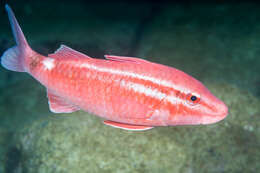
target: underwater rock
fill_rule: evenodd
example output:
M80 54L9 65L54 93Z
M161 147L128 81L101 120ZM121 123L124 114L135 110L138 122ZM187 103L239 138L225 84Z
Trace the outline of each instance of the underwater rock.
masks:
M31 79L25 80L18 81L14 84L7 85L4 90L0 90L0 126L7 131L13 132L24 126L24 124L29 123L44 116L45 118L50 112L45 108L48 104L46 94L46 89L41 86L37 81ZM29 77L31 77L28 74L24 74ZM18 73L17 76L21 76Z
M193 128L193 136L190 136L190 142L186 141L182 143L190 150L190 162L194 172L214 172L212 173L227 172L231 173L240 172L257 172L260 168L259 161L260 163L260 120L259 122L260 114L260 100L256 97L246 90L237 88L235 85L230 85L218 83L217 84L205 82L206 86L217 96L227 104L229 108L229 115L222 122L208 126L201 127L201 129L197 128ZM185 130L183 134L186 138L191 134L186 134Z
M20 151L15 147L13 147L11 138L12 139L14 133L8 130L7 129L0 126L0 173L4 173L4 171L8 173L13 171L14 169L18 168L16 164L16 163L19 164L20 162L16 160L20 157L13 156L15 155L14 154L13 150L11 150L12 146L16 151Z
M215 95L216 95L226 102L229 107L230 115L224 120L216 124L203 126L158 127L148 131L140 132L131 132L106 126L97 117L89 115L82 111L70 114L57 114L32 123L16 134L15 141L17 149L21 154L20 163L18 169L28 173L35 172L43 172L47 173L56 172L109 172L162 172L166 173L193 172L198 172L202 173L211 172L255 172L260 169L259 162L259 158L260 135L259 137L260 125L259 117L260 111L260 101L248 92L226 84L218 84L206 83Z
M179 172L183 166L186 156L182 146L175 142L173 138L161 134L159 130L142 132L137 133L121 130L104 125L98 117L91 116L84 112L78 112L68 115L59 115L36 122L30 127L26 127L23 131L17 135L18 144L17 147L22 153L22 166L23 170L29 173L38 172L52 173L53 172L68 172L72 173L85 172L133 172L134 169L137 172L166 172L171 169L171 172Z
M0 150L0 173L4 172L4 163L5 163L4 161L5 157L4 157L6 154L6 150L8 142L7 143L8 132L4 129L0 128L0 147L1 145Z

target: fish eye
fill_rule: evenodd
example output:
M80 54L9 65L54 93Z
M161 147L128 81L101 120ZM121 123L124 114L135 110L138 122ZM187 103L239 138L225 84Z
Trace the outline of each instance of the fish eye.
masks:
M194 101L193 102L197 100L197 97L193 95L192 95L190 99L192 100L190 101Z
M193 105L197 105L200 101L200 96L199 96L195 94L189 93L188 95L187 93L186 101L187 103L193 106Z

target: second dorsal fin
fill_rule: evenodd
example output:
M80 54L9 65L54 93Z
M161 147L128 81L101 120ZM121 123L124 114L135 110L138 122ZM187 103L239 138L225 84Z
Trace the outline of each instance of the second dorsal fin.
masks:
M71 48L67 47L69 46L61 45L60 48L57 49L53 54L49 54L48 56L54 58L92 58L88 56Z
M142 63L151 63L148 61L143 59L131 57L118 56L110 55L105 55L105 58L108 60L116 61L125 62L131 62L139 64Z

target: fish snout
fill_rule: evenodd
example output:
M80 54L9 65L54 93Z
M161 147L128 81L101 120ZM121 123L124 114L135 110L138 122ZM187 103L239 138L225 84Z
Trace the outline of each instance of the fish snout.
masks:
M220 116L223 116L225 118L228 114L228 108L224 102L222 102L221 107L220 105L219 112Z
M215 123L224 119L228 114L228 108L225 103L219 100L217 102L213 102L213 104L211 106L211 110L209 114L208 115L208 116L203 117L202 124L210 124Z
M213 114L213 116L219 117L223 117L223 118L227 116L228 112L228 108L225 103L220 100L218 100L218 101L215 105L215 110L216 110Z

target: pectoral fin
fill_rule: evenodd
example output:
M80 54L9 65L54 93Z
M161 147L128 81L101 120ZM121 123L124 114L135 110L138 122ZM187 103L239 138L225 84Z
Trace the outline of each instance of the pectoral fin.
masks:
M54 94L48 90L47 93L48 98L49 102L48 100L50 110L54 113L71 113L79 110L81 109L76 106L68 103L64 100L64 99Z
M112 121L106 120L105 119L104 124L105 124L109 126L126 130L135 131L142 131L152 129L153 127L148 126L136 125L126 124Z

